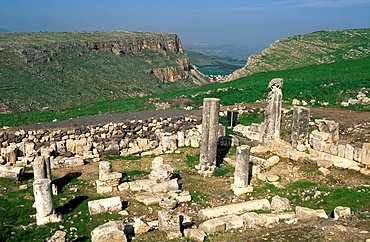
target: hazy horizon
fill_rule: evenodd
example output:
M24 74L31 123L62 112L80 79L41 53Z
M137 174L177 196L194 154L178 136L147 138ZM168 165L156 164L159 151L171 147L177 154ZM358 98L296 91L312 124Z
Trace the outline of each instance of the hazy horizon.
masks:
M0 28L6 29L12 32L35 32L46 31L50 32L71 31L108 31L119 30L149 32L162 32L177 33L184 43L192 42L240 46L253 46L266 47L277 40L285 37L323 30L370 28L370 19L367 15L370 11L370 0L308 0L246 1L238 0L224 1L220 0L186 1L171 1L167 0L155 1L144 0L128 1L111 0L107 1L85 0L75 1L71 0L59 1L35 0L31 1L21 0L0 0Z

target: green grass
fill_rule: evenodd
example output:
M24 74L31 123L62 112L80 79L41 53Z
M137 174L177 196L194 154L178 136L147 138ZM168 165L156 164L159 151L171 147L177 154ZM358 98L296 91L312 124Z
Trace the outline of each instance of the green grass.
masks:
M213 174L214 176L218 177L222 177L228 174L233 174L235 170L235 168L227 164L223 164L220 168L216 168Z
M199 163L200 155L200 153L198 153L194 155L188 155L187 153L185 162L187 163L188 168L192 169L192 168L196 167L194 166Z

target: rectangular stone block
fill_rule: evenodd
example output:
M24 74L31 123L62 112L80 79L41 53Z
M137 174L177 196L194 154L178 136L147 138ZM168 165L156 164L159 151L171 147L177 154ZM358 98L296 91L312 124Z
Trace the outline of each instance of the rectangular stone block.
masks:
M233 215L227 215L229 216L220 217L220 218L224 223L225 221L226 226L226 230L238 230L244 228L244 222L239 216Z
M119 196L118 196L116 197L115 197L103 199L91 201L88 202L88 207L90 214L91 215L107 213L116 213L122 210L122 203Z
M338 145L338 156L344 158L345 156L345 146L343 145Z
M20 167L10 166L0 165L0 177L9 179L17 181L21 180L21 179L23 176L24 171L24 167Z
M354 156L354 147L350 146L352 145L346 144L345 147L345 153L344 158L351 160L353 160Z
M214 218L209 220L208 220L200 224L198 228L202 230L208 234L214 233L215 232L224 231L226 228L226 223L222 220L219 218Z
M363 143L362 153L361 158L361 163L364 164L369 165L370 163L370 143Z
M266 199L260 199L258 200L253 200L245 202L233 204L222 206L204 209L200 210L198 214L200 219L203 220L229 215L233 215L245 213L249 211L256 210L269 210L270 208L270 202Z

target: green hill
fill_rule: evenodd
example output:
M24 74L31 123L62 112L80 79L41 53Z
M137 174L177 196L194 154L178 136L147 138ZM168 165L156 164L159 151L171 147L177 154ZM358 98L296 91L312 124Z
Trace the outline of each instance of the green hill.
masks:
M0 113L19 112L47 109L64 109L86 104L97 101L118 99L142 96L178 89L188 88L198 86L191 80L195 78L191 75L188 56L184 53L179 37L175 34L153 33L142 33L117 31L115 32L85 32L33 33L4 33L0 35Z
M255 73L291 69L313 65L327 64L349 60L354 60L370 56L370 29L349 29L347 30L319 31L313 33L289 37L281 39L270 45L270 47L260 52L249 57L244 68L237 71L231 79L235 79Z
M272 78L279 77L284 79L283 92L283 99L285 103L290 104L293 99L304 100L311 105L310 101L315 100L314 106L319 106L321 102L328 102L330 107L340 107L340 102L347 100L349 98L356 98L357 92L364 88L369 91L370 79L370 56L365 55L368 51L369 46L363 46L363 56L357 55L350 58L346 58L330 63L310 64L300 67L295 67L285 68L285 70L261 71L230 82L221 83L183 90L177 90L145 97L124 99L109 101L101 101L91 102L87 105L80 106L76 108L54 111L44 111L30 112L15 114L5 114L0 116L0 127L6 125L11 126L49 121L56 119L60 120L72 118L79 116L108 113L128 112L153 109L155 103L169 103L172 108L181 108L184 106L191 106L196 109L202 105L203 98L208 97L212 97L221 98L221 105L231 105L242 102L249 103L253 103L259 100L266 99L268 91L267 84ZM353 44L347 40L345 41L346 49L360 49L356 37ZM370 110L370 105L351 105L348 109L361 110ZM358 30L360 34L356 34L356 30L349 30L355 36L364 36L365 30ZM273 63L273 61L266 57L265 63ZM355 51L345 51L342 47L342 53L351 53ZM347 31L330 31L338 33ZM325 34L324 35L328 33L316 33L315 35ZM300 46L305 49L303 42ZM340 53L339 49L336 49L336 53ZM328 46L323 42L323 46ZM304 35L301 39L305 39ZM348 56L343 54L340 56ZM308 61L305 63L312 63Z

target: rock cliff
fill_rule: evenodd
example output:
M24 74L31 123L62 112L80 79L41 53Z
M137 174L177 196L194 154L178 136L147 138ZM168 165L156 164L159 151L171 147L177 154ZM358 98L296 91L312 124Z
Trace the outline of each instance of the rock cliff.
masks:
M118 31L112 32L69 32L47 33L5 33L0 36L0 94L0 113L48 109L58 109L87 104L92 101L106 100L140 96L177 89L195 87L199 84L192 75L189 60L183 49L180 39L177 34L165 33L149 33ZM187 79L196 81L184 81Z

